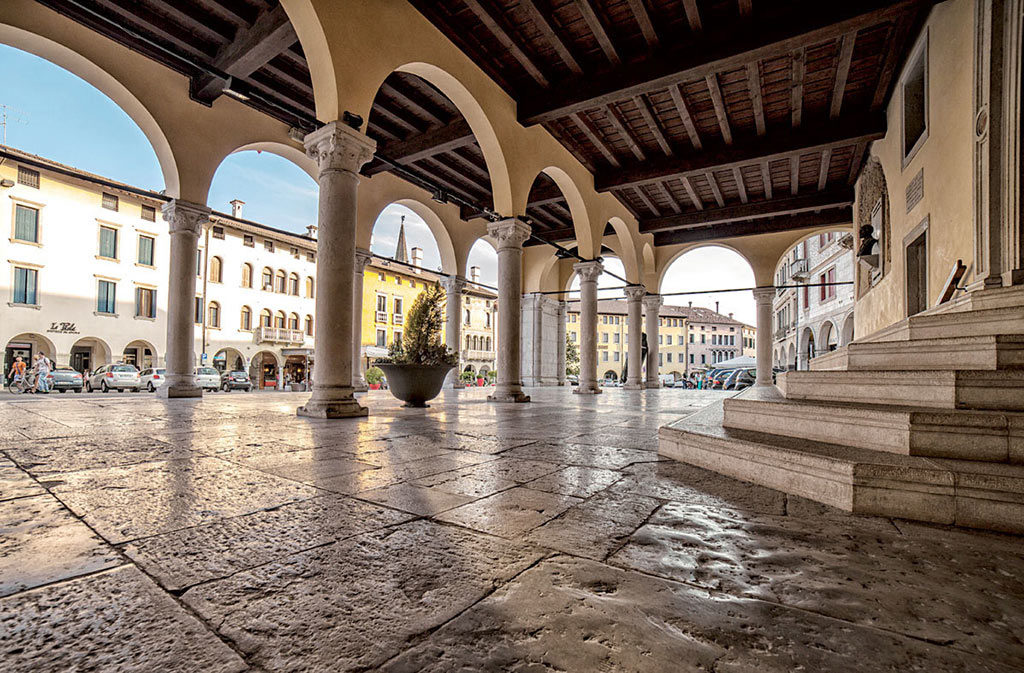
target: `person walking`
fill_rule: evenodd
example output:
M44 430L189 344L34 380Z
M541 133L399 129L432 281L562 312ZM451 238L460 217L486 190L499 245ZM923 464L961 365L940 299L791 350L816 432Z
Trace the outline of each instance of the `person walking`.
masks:
M21 356L17 356L8 375L8 379L12 383L20 379L24 379L25 374L27 367Z
M37 354L34 370L36 374L35 380L32 392L35 393L41 392L45 393L48 392L47 383L47 377L50 372L50 360L42 353Z

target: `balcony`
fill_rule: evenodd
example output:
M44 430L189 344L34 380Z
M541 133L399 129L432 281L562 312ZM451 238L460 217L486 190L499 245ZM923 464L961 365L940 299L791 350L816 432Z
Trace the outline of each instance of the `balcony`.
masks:
M808 259L799 259L792 263L790 269L790 278L795 281L803 281L807 279L808 271Z
M397 313L392 316L392 321L394 325L404 325L404 314Z
M470 349L463 349L461 352L461 358L466 361L483 360L493 360L495 356L494 351Z
M377 323L388 323L388 315L386 311L375 311L375 319Z
M285 344L303 344L305 333L301 330L273 327L259 326L254 334L254 341L258 344L268 343Z

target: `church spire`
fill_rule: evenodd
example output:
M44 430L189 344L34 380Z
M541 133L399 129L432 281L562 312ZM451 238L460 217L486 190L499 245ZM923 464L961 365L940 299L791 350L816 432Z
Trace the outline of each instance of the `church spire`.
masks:
M408 255L406 241L404 224L405 216L402 214L400 222L400 229L394 259L399 262L408 263Z

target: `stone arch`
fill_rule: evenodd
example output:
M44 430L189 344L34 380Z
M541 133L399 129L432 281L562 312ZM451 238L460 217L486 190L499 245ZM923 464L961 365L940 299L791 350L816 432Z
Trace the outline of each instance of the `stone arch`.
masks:
M226 347L218 350L214 355L211 361L213 367L221 371L246 371L248 368L248 363L244 355L237 349L230 347Z
M157 366L159 361L157 349L153 343L144 339L134 339L124 344L117 352L119 359L123 361L127 364L134 364L139 370ZM150 354L150 360L146 362L145 350L149 350Z
M796 361L797 352L795 345L791 343L789 349L786 368L796 368L797 359Z
M316 10L310 0L280 0L282 5L298 37L309 68L314 92L314 101L317 119L327 122L337 120L340 116L337 80L329 41Z
M637 252L632 234L625 222L620 217L614 216L608 219L607 225L612 227L616 235L619 259L623 264L627 280L631 283L638 283L642 281L642 275L638 260Z
M70 72L90 84L109 98L128 115L146 137L155 153L163 175L166 195L177 198L182 190L177 162L167 136L150 111L124 84L83 55L50 39L8 24L0 24L0 43L8 45L39 57Z
M372 235L372 230L384 209L393 204L400 205L412 211L426 223L438 247L443 273L454 274L458 273L459 266L451 235L440 216L429 206L422 201L412 198L397 198L387 203L377 211L370 225L369 235ZM369 249L369 236L367 236L365 246Z
M839 333L834 323L830 320L826 320L820 325L818 339L819 343L818 348L823 353L835 350L839 345Z
M74 368L88 369L93 370L100 365L113 363L113 353L109 345L102 339L90 336L84 336L76 340L69 350L71 362L69 364Z
M856 181L857 207L855 215L855 251L859 246L859 231L861 227L872 223L872 215L876 206L880 204L881 210L882 231L880 245L880 278L887 273L891 262L891 212L886 177L880 161L875 156L870 156ZM864 267L858 263L857 297L869 289L872 283L872 273L862 273Z
M276 387L281 370L283 364L277 354L269 350L262 350L254 354L249 363L249 373L254 385L261 388Z
M817 351L815 341L815 336L813 330L809 326L804 328L800 335L799 342L804 366L817 355Z
M854 332L855 328L854 313L852 312L845 317L839 342L839 346L846 346L854 340Z
M554 182L565 199L568 205L575 234L577 248L583 251L584 257L589 257L595 243L592 231L592 227L586 203L579 188L573 179L564 169L552 165L542 169L539 173L547 176ZM536 184L536 176L532 183Z
M274 141L250 142L237 148L228 153L222 160L228 156L246 151L268 152L292 162L310 176L316 182L318 178L318 172L316 163L306 155L304 149L296 146Z
M690 246L684 247L676 251L664 260L663 264L657 272L657 287L653 290L647 289L653 293L660 293L666 273L673 263L686 254L693 252L702 248L715 247L720 247L735 253L741 257L751 269L752 273L754 272L754 267L748 256L731 244L716 241L711 243L700 243Z

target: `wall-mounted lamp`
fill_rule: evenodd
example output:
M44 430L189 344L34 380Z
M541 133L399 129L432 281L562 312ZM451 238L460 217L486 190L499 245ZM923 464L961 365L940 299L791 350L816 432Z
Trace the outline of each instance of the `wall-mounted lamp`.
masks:
M5 188L9 188L15 186L15 181L7 178L0 180L0 187Z

